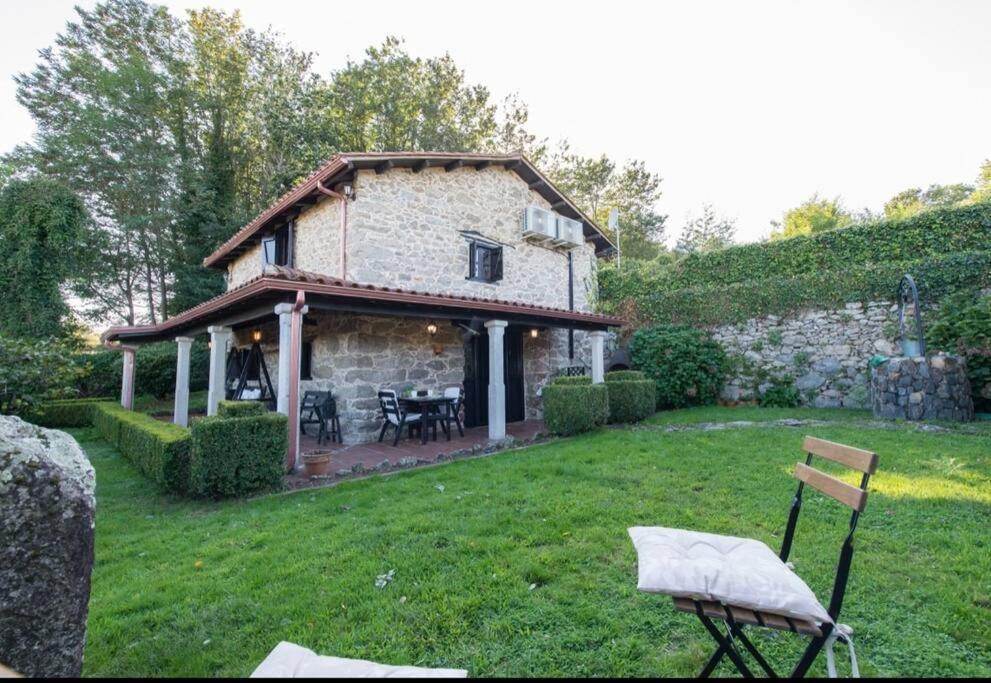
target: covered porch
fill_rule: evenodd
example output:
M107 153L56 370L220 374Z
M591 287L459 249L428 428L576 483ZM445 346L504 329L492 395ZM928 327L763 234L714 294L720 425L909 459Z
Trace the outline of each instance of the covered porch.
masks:
M373 469L388 459L393 465L404 458L432 463L439 455L541 431L539 389L552 374L569 365L584 365L596 383L603 380L606 330L623 322L610 317L493 300L429 294L362 285L276 266L262 275L157 326L114 328L104 334L104 343L123 352L122 406L133 406L134 344L174 339L178 346L174 422L188 426L189 348L195 336L209 334L210 356L208 415L216 414L219 402L233 396L228 367L231 348L256 350L263 363L271 393L263 392L271 407L289 417L288 467L295 470L302 452L333 449L332 466ZM443 434L425 444L404 437L397 447L375 441L380 421L378 390L435 389L461 385L465 392L465 437L454 431L450 443ZM336 400L345 443L321 444L300 432L300 400L306 390L330 391Z

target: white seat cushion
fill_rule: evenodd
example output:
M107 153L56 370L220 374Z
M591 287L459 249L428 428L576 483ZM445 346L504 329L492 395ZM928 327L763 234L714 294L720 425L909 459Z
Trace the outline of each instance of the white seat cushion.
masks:
M767 545L756 540L659 527L633 527L628 530L638 554L638 590L700 600L707 600L822 623L833 622L810 588Z
M467 671L459 669L436 669L406 666L394 666L384 665L369 661L316 655L312 650L284 641L279 643L251 675L252 678L283 678L288 677L311 678L467 678Z

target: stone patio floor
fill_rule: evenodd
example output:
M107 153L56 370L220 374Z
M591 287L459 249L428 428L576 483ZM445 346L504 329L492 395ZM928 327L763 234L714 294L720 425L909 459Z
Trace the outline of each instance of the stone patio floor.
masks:
M436 441L429 438L426 444L422 444L419 437L413 439L405 438L406 431L396 447L388 437L381 442L346 445L331 443L318 444L315 435L303 435L300 447L301 454L322 451L331 451L331 460L329 476L310 479L301 473L286 476L286 485L291 489L324 486L332 482L379 472L383 472L429 464L459 456L484 453L491 445L488 438L487 426L465 429L465 434L462 438L455 428L449 442L439 428ZM544 431L544 423L540 419L507 424L507 437L511 437L516 442L526 443L536 440Z

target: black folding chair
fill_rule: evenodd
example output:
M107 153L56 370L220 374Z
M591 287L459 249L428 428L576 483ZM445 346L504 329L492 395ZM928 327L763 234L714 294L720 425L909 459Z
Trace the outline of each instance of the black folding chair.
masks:
M329 391L312 391L305 391L300 407L300 427L301 433L306 434L305 425L318 425L318 445L329 437L332 443L336 437L340 442L340 425L336 410L336 402Z
M799 483L791 508L779 557L787 563L801 507L804 486L808 485L852 509L848 532L842 545L830 600L827 611L834 623L818 623L716 602L675 597L674 602L676 609L696 615L719 646L698 676L707 679L724 656L728 656L738 671L745 677L753 677L736 644L740 643L769 677L778 677L771 666L744 633L743 626L753 626L788 631L812 638L790 676L794 678L805 676L816 657L830 638L846 643L848 636L841 631L835 631L849 576L854 548L853 539L859 516L865 508L869 478L876 470L879 458L875 453L807 436L802 447L807 453L806 462L796 464L795 475ZM821 457L862 473L860 487L853 486L811 467L813 456ZM713 619L726 622L727 631L724 635L713 623Z
M391 390L384 390L377 393L382 413L383 424L380 433L379 442L382 441L388 428L392 426L395 431L393 446L397 445L403 428L407 427L410 438L420 429L421 419L421 413L411 413L404 411L398 401L396 392Z

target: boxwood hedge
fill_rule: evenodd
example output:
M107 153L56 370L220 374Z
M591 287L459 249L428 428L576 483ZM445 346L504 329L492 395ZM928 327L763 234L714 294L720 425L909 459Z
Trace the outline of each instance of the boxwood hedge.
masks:
M189 464L191 439L189 430L174 424L156 419L141 413L127 410L113 403L96 403L92 409L93 424L104 439L113 445L146 476L165 489L177 493L186 493L189 483Z
M242 400L240 401L220 401L218 404L217 416L230 418L262 415L267 412L266 406L261 401Z
M593 430L607 423L609 415L609 397L605 384L591 384L591 377L558 377L544 387L542 392L545 427L552 433L560 435L568 435Z
M199 497L218 498L236 497L280 487L285 473L288 429L286 416L275 412L244 417L207 417L192 424L192 449L190 467L190 494Z
M605 373L605 384L608 393L609 413L609 423L627 423L641 421L654 413L656 404L656 386L654 381L647 378L642 372L626 370Z
M69 399L45 402L32 414L27 418L32 422L41 426L53 428L65 428L86 427L93 424L93 407L98 403L114 401L110 398L91 398L89 399Z

